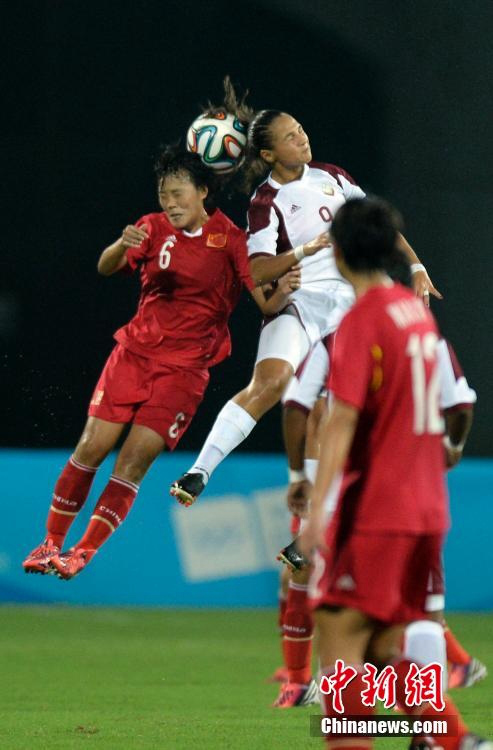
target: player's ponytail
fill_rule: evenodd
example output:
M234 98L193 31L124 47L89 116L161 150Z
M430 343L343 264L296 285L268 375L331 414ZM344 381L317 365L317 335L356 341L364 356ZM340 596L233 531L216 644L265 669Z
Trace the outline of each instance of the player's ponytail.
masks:
M255 115L250 123L248 131L248 137L244 163L243 161L242 170L244 175L243 184L246 193L250 193L255 185L266 176L270 169L270 167L259 154L263 149L272 149L272 141L271 126L274 120L284 113L278 110L262 110Z

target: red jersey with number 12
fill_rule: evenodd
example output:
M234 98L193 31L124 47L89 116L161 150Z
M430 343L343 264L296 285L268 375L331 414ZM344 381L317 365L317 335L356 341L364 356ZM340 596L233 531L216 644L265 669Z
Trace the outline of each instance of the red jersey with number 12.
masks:
M335 398L359 409L358 424L344 473L336 514L333 520L360 532L389 531L428 534L442 532L448 527L448 513L444 480L443 425L439 405L440 378L437 363L436 348L439 336L436 324L430 312L414 294L402 285L374 286L359 298L343 319L335 337L329 386Z
M137 313L130 322L115 333L115 339L132 352L164 364L209 367L221 361L230 354L231 344L227 325L230 314L238 302L243 283L250 290L253 286L248 267L245 233L237 227L219 210L215 210L201 230L193 235L172 227L164 212L149 214L138 220L137 226L146 225L149 236L139 247L127 250L126 257L131 271L139 267L142 287Z

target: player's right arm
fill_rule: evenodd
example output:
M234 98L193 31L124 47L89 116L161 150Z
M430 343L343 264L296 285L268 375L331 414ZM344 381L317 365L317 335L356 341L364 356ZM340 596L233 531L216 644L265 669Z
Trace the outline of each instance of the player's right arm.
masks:
M121 237L105 249L100 256L97 266L98 272L103 275L109 276L122 269L127 263L127 257L126 253L129 248L137 248L149 237L146 223L140 226L134 225L128 225L123 231Z
M326 232L321 234L311 241L293 249L291 249L277 255L274 255L269 252L265 254L260 254L250 260L250 272L253 279L258 286L277 279L286 273L304 257L313 255L320 250L327 247L330 243L329 234Z

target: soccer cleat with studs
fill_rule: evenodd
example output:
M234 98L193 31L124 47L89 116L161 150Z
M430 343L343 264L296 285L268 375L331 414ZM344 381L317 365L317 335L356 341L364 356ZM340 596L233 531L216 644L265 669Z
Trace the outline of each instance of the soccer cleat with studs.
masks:
M448 688L465 688L470 687L476 683L486 678L488 672L486 666L480 661L473 657L468 664L450 664L448 672Z
M309 560L300 553L296 546L296 540L294 540L279 552L276 559L288 566L293 571L299 571L309 566L310 564Z
M205 487L204 477L202 473L198 472L194 473L186 473L172 484L170 490L170 494L176 498L180 504L188 507L194 503Z
M80 548L76 549L72 548L66 552L62 552L51 559L50 563L55 575L62 580L68 580L79 574L86 566L95 554L95 550L88 550Z
M281 685L279 695L272 707L284 709L288 708L308 706L319 702L318 687L316 680L312 679L308 685L286 682Z
M45 575L53 573L53 570L50 563L52 558L60 553L60 548L50 539L46 539L28 555L22 564L25 572Z
M474 734L466 734L461 740L459 746L459 750L493 750L493 742L486 739L480 737Z

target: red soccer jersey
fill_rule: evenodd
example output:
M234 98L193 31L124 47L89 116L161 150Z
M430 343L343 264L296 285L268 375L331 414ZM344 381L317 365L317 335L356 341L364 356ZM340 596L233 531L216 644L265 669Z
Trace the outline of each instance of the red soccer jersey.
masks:
M442 533L448 526L448 512L444 481L443 426L439 406L439 392L440 384L436 353L438 330L432 315L412 292L398 284L372 288L359 299L343 319L335 337L329 387L336 398L357 408L360 413L354 438L344 473L336 515L341 525L360 531L394 531L414 533Z
M139 247L127 250L126 258L131 271L140 268L141 294L136 314L129 323L115 332L115 339L131 351L164 364L200 367L208 367L218 363L230 354L231 344L227 325L230 314L238 301L243 283L251 290L254 285L249 274L245 233L237 227L220 211L216 210L199 232L193 235L173 227L163 212L146 215L137 221L137 226L146 225L149 236Z

